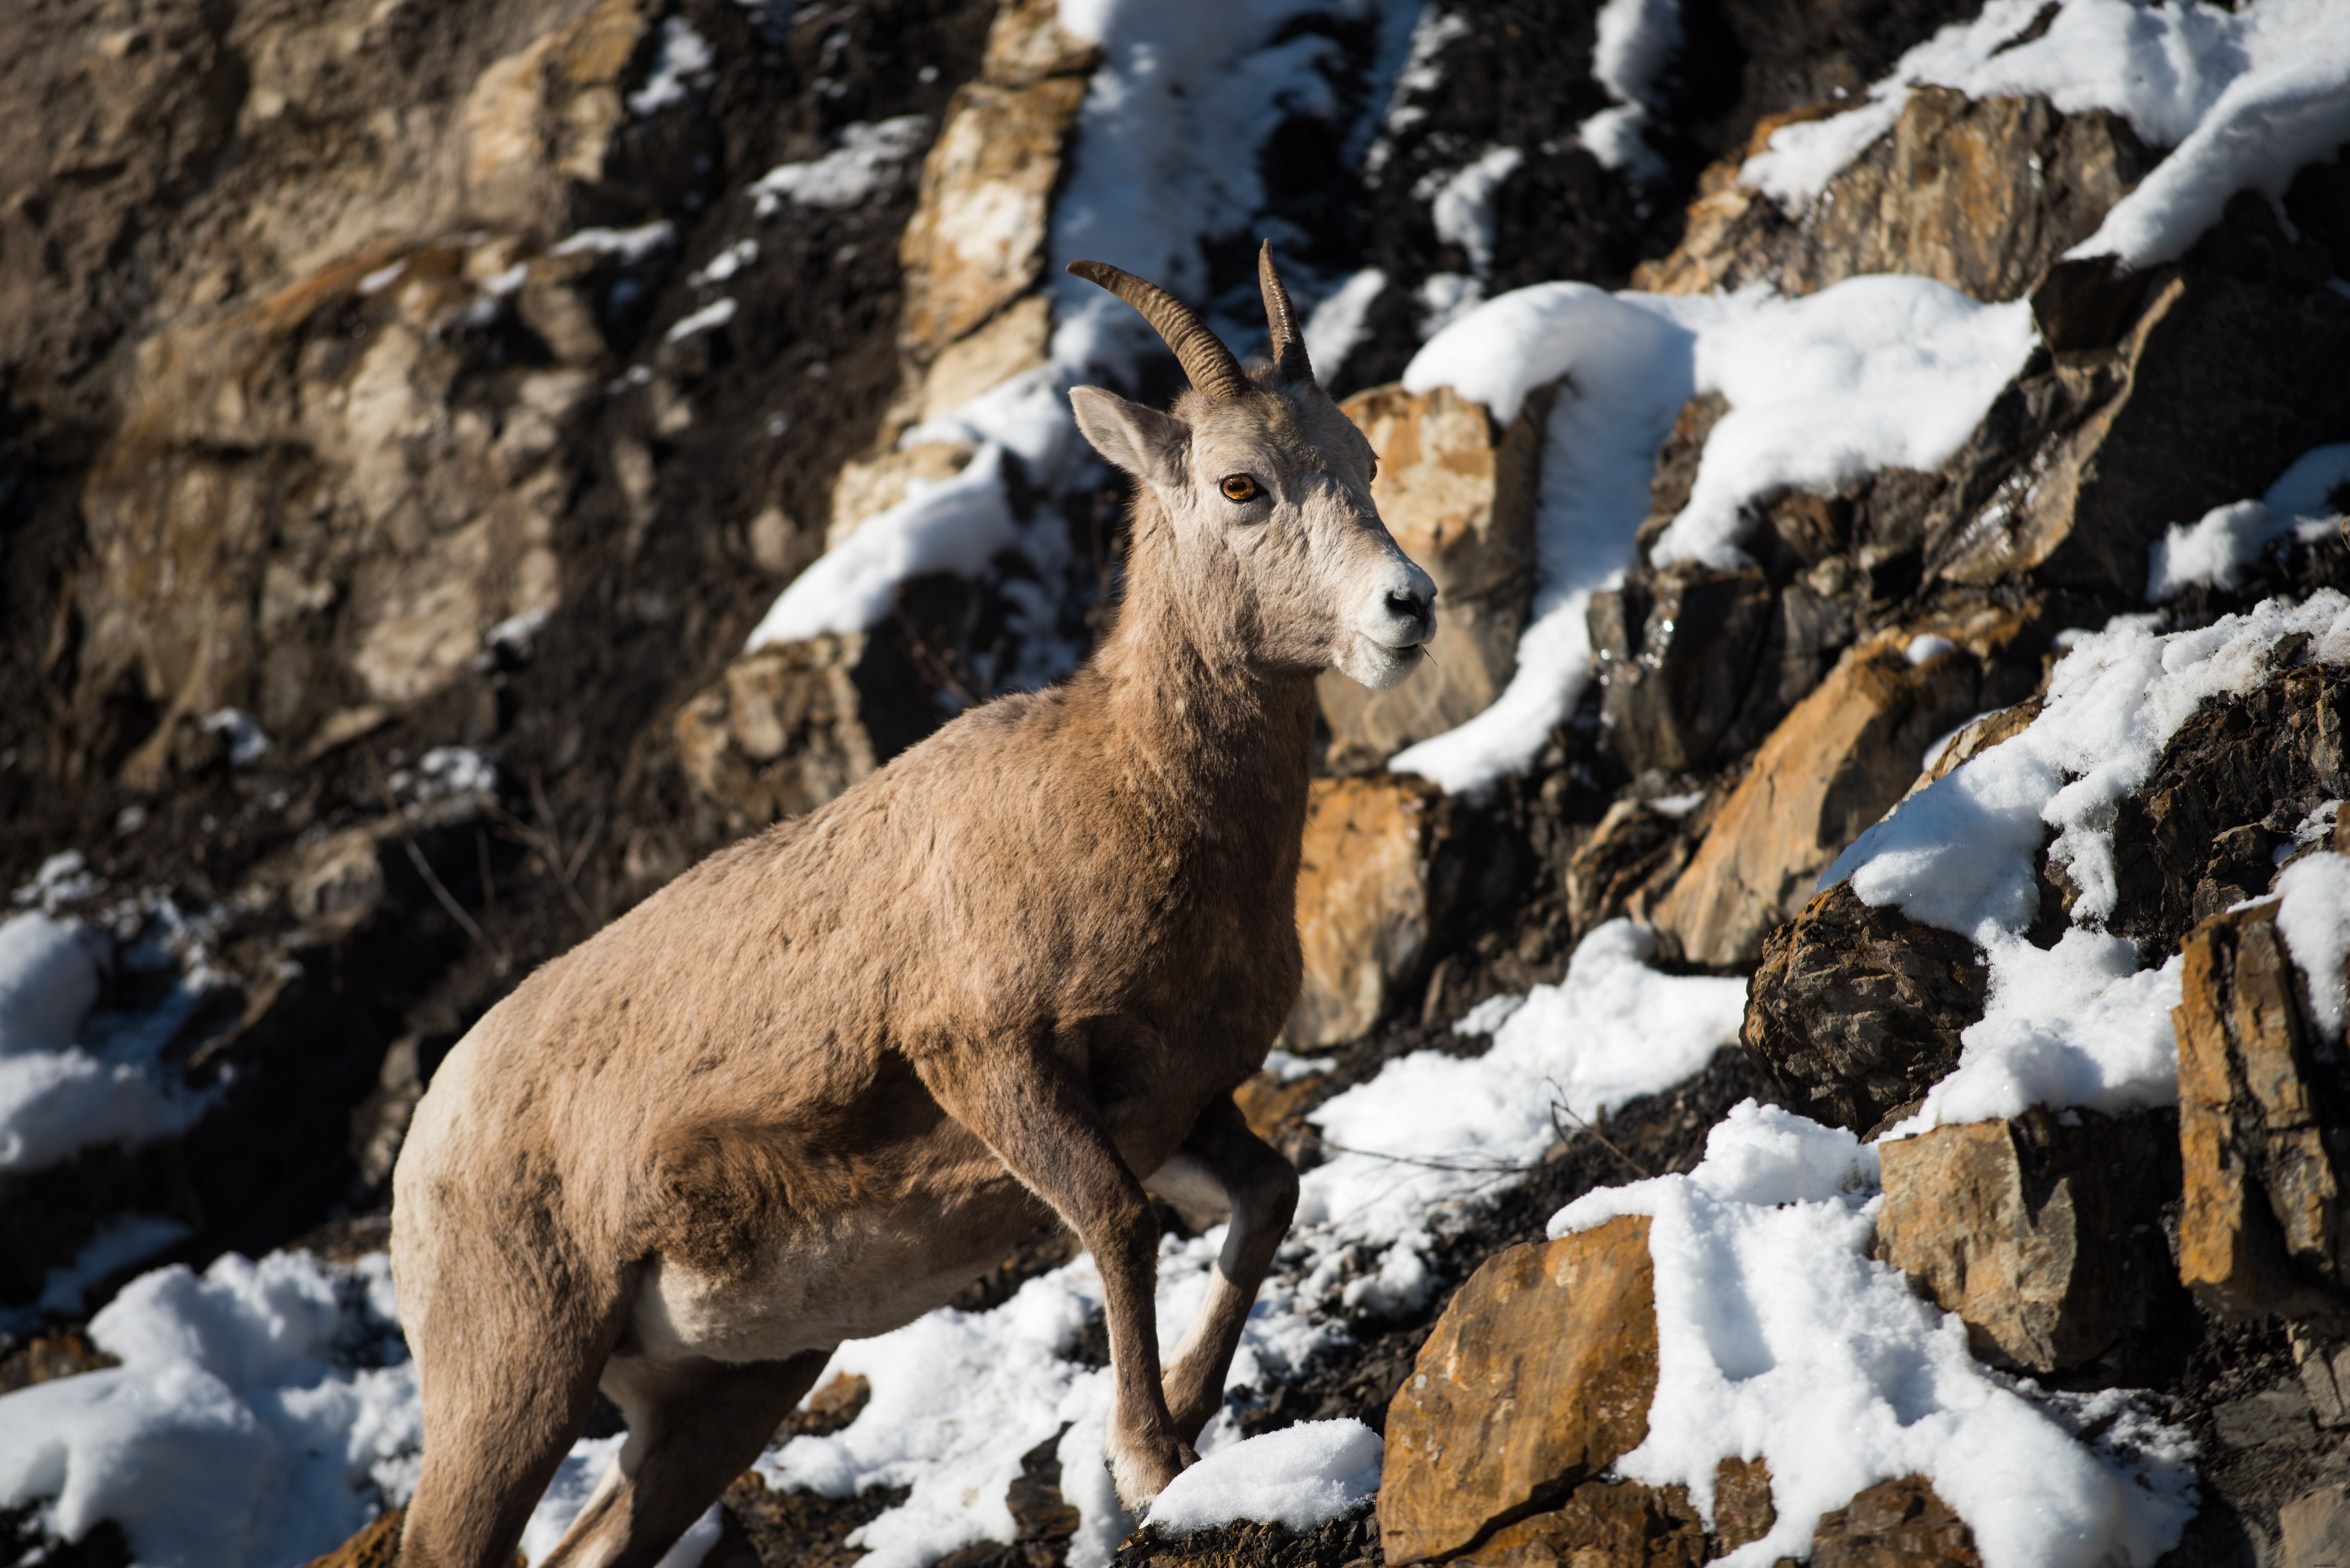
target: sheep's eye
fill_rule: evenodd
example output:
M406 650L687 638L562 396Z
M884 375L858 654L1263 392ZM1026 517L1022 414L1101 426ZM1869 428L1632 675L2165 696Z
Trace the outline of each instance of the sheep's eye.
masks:
M1257 482L1250 475L1240 473L1225 477L1220 483L1221 492L1226 499L1236 504L1243 504L1256 499L1261 492Z

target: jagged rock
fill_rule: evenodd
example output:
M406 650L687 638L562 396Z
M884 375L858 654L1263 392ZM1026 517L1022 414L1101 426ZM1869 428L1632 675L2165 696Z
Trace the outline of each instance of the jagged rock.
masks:
M873 457L844 464L833 489L830 514L823 545L827 550L837 546L866 520L906 500L913 482L935 483L953 477L966 466L978 449L966 443L922 441L908 447L894 447Z
M1627 1216L1546 1244L1516 1246L1487 1261L1450 1303L1387 1413L1385 1469L1378 1508L1388 1561L1399 1564L1448 1555L1478 1540L1492 1521L1597 1472L1645 1439L1657 1373L1653 1285L1646 1217Z
M1907 1272L1922 1293L1965 1321L1973 1354L1992 1365L2047 1374L2105 1355L2126 1334L2145 1327L2155 1297L2168 1282L2170 1262L2159 1231L2163 1204L2177 1189L2174 1130L2166 1116L2114 1120L2092 1112L2051 1113L2035 1108L2019 1119L1941 1127L1923 1135L1880 1145L1886 1197L1877 1227L1877 1256Z
M2327 1129L2342 1127L2350 1100L2337 1051L2322 1056L2302 1002L2303 983L2288 953L2271 903L2213 917L2188 933L2183 945L2182 1002L2173 1013L2179 1054L2180 1136L2185 1192L2177 1248L2181 1280L2210 1311L2240 1318L2279 1313L2297 1317L2338 1315L2350 1296L2350 1223L2345 1223L2344 1160Z
M1636 1483L1593 1481L1577 1486L1562 1506L1505 1526L1475 1551L1451 1561L1464 1568L1553 1568L1559 1564L1605 1564L1607 1568L1694 1568L1706 1559L1708 1543L1703 1527L1680 1487L1657 1489Z
M1929 1564L1961 1564L1968 1568L1981 1568L1981 1560L1970 1528L1934 1491L1925 1477L1908 1476L1879 1483L1862 1491L1843 1508L1825 1513L1815 1529L1811 1563L1817 1568L1926 1568Z
M1458 807L1439 788L1415 778L1386 775L1312 781L1297 888L1298 929L1304 961L1303 989L1283 1039L1293 1049L1305 1051L1355 1040L1378 1023L1419 977L1442 901L1439 857L1451 838Z
M1655 907L1654 920L1690 961L1723 967L1751 964L1762 954L1765 936L1803 909L1820 875L1846 846L1902 797L1928 743L1978 710L1984 687L1982 664L1958 648L1911 662L1914 629L1891 629L1847 650L1825 680L1772 732L1673 889ZM1993 616L1962 631L1992 659L2021 635L2026 618Z
M1093 60L1093 50L1059 31L1054 0L1028 0L1001 10L991 31L981 78L960 88L923 167L918 209L899 244L906 296L900 324L900 342L918 365L925 365L1026 292L1042 266L1051 195L1060 177L1064 149Z
M310 1561L305 1568L395 1568L400 1557L400 1533L404 1526L404 1508L390 1508L384 1511L342 1545Z
M1612 804L1590 836L1571 856L1562 879L1570 931L1576 939L1605 920L1625 914L1648 923L1655 901L1669 889L1697 847L1711 818L1700 802L1668 801L1684 809L1669 810L1653 801L1620 800Z
M2120 806L2113 830L2116 903L2109 928L2134 940L2149 961L2176 950L2189 927L2245 898L2267 893L2276 870L2275 850L2293 843L2296 827L2326 802L2350 794L2350 672L2316 663L2293 668L2302 650L2289 645L2272 656L2278 671L2250 692L2213 700L2190 715L2172 736L2147 783Z
M1519 417L1504 430L1480 406L1442 387L1418 396L1393 384L1359 394L1341 405L1379 454L1373 495L1398 545L1430 574L1439 589L1431 662L1393 691L1372 692L1334 670L1318 681L1321 707L1332 734L1330 765L1341 772L1377 767L1406 745L1457 726L1492 704L1514 671L1517 639L1531 604L1540 452L1554 391L1547 388L1527 399Z
M744 656L730 665L719 685L696 696L679 711L672 727L680 756L687 774L709 798L748 823L764 822L810 810L843 793L877 766L872 740L860 718L862 705L854 675L867 649L868 638L858 634L772 646Z
M2350 1556L2350 1486L2336 1480L2285 1503L2278 1512L2280 1542L2272 1562L2277 1568L2336 1568Z
M2106 312L2127 328L2116 348L2082 347L2031 367L1997 400L1968 445L1944 467L1950 484L1935 504L1927 529L1927 566L1941 580L1978 585L2027 576L2038 582L2136 598L2147 588L2147 548L2172 523L2197 519L2211 507L2262 493L2297 456L2350 427L2350 389L2334 370L2350 353L2350 302L2324 286L2332 263L2312 246L2288 240L2262 199L2246 192L2230 202L2220 224L2176 266L2114 281L2122 293Z
M1618 587L1594 593L1586 618L1603 691L1601 745L1628 771L1683 774L1709 768L1744 702L1747 683L1778 609L1776 597L1761 572L1681 566L1632 577Z
M1769 1468L1763 1460L1730 1458L1718 1462L1715 1478L1714 1535L1725 1553L1765 1537L1777 1521Z
M1328 1521L1314 1530L1295 1534L1278 1523L1243 1521L1171 1539L1147 1526L1120 1544L1114 1568L1348 1568L1379 1560L1378 1520L1367 1512ZM1055 1557L1036 1565L1045 1568L1061 1560ZM1002 1568L1016 1568L1013 1563L1002 1563Z
M1683 241L1668 258L1635 269L1635 287L1667 293L1705 293L1762 282L1790 296L1814 292L1854 275L1903 273L1934 277L1982 300L2021 297L2064 252L2090 234L2155 161L2121 117L2098 110L2068 117L2040 98L1971 99L1953 89L1931 86L1913 88L1894 127L1844 169L1803 214L1791 217L1769 196L1736 182L1738 167L1783 125L1835 112L1838 104L1822 104L1759 123L1741 156L1707 171Z
M1896 909L1866 906L1845 882L1814 897L1794 923L1770 934L1752 980L1741 1038L1748 1052L1772 1074L1786 1104L1820 1121L1866 1134L1958 1065L1960 1033L1982 1015L1989 972L1972 943L1962 936L1911 922Z

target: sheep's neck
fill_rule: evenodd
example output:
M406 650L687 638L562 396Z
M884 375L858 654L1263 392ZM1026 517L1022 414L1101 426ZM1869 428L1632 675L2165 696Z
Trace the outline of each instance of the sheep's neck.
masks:
M1164 521L1141 515L1139 508L1122 604L1096 663L1114 747L1126 757L1131 785L1193 823L1202 838L1245 855L1270 854L1274 864L1294 858L1304 816L1315 707L1314 679L1308 673L1269 670L1252 659L1238 611L1211 586L1186 582L1172 555Z

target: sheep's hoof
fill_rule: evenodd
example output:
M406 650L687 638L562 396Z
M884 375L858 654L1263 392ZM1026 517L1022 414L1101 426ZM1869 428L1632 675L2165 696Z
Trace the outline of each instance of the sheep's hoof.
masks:
M1137 1438L1121 1445L1108 1458L1115 1490L1121 1505L1130 1513L1139 1515L1175 1476L1199 1459L1193 1446L1170 1437Z

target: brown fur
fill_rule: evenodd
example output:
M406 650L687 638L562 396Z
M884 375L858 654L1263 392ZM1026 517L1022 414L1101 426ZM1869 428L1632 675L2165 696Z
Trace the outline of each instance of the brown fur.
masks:
M1243 1127L1230 1094L1263 1063L1300 986L1294 907L1317 671L1333 664L1399 679L1428 631L1426 579L1397 553L1368 499L1369 449L1316 387L1265 378L1242 400L1184 400L1181 422L1081 388L1079 422L1110 457L1140 473L1125 600L1098 654L1063 686L972 711L827 806L717 853L518 988L460 1044L427 1093L396 1175L393 1261L423 1386L427 1450L404 1541L410 1566L502 1562L602 1383L630 1422L623 1455L551 1562L650 1563L756 1453L840 1339L886 1332L941 1303L1032 1228L1041 1196L1095 1252L1104 1280L1118 1402L1108 1447L1122 1495L1143 1502L1179 1470L1218 1400L1240 1326L1295 1204L1295 1173ZM1152 1175L1181 1202L1234 1212L1211 1302L1162 1383L1152 1319L1156 1235L1142 1182ZM1215 493L1218 476L1244 469L1266 483L1264 508L1243 515Z

